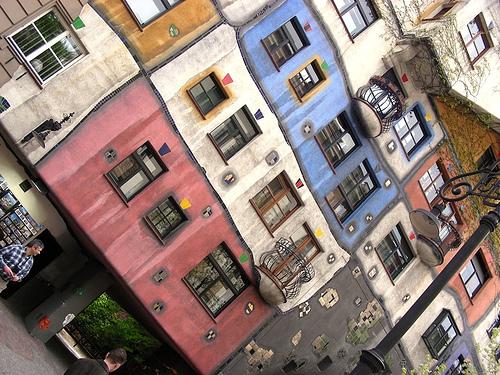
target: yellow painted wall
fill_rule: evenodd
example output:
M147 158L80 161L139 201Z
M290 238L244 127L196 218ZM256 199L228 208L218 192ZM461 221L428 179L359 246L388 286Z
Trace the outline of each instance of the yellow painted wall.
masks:
M126 40L144 66L148 70L159 64L201 35L220 20L219 15L210 0L185 0L163 15L156 20L141 29L127 8L122 0L96 0L91 3L115 28ZM172 24L179 30L179 35L174 37L170 36L169 29Z

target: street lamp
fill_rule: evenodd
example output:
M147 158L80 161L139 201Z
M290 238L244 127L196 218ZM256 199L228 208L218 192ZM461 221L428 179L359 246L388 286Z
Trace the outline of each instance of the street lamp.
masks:
M456 202L472 196L480 197L485 205L494 209L480 219L480 225L433 281L404 315L378 344L375 348L368 350L362 350L360 361L350 374L355 375L377 374L389 369L385 357L411 327L452 278L462 269L465 263L486 237L495 230L500 221L500 174L497 170L500 159L497 159L491 168L487 168L457 176L449 180L440 188L439 195L444 202ZM433 217L438 211L424 213L422 209L411 212L412 224L425 236L432 237L438 233L439 223L437 218ZM466 179L473 176L480 176L479 182L473 187Z

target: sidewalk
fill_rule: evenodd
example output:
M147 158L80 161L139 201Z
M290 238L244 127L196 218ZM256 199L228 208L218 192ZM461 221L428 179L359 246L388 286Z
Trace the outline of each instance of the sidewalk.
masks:
M37 339L29 335L26 329L22 318L22 314L18 313L16 307L10 304L6 301L0 298L0 375L62 375L66 369L75 359L56 338L52 338L45 345Z

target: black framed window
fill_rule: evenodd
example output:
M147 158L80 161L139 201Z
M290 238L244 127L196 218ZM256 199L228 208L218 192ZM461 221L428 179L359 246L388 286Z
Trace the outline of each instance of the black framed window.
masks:
M460 333L455 323L449 310L443 310L439 316L426 331L422 337L433 358L439 359L453 341Z
M203 116L207 114L227 98L215 74L211 73L210 75L205 78L200 82L190 89L188 91L191 97L196 104Z
M178 4L184 0L124 0L125 3L134 16L137 21L141 26L145 26L153 21L166 12L171 9Z
M272 60L277 67L281 66L292 57L309 44L309 42L296 16L294 17L264 39L262 41Z
M298 73L289 80L296 93L300 100L302 98L317 86L324 80L324 76L318 63L315 59Z
M419 112L415 106L413 109L409 111L400 119L395 123L394 127L402 146L408 156L409 156L415 151L417 147L425 141L428 136L428 132L425 123L422 119Z
M414 257L413 253L410 248L409 244L399 224L393 228L389 234L380 242L376 248L377 252L384 264L385 268L388 272L393 280L398 276Z
M83 54L69 28L61 21L61 17L53 10L50 10L7 38L12 47L25 63L27 67L32 73L39 83L42 84L55 75L68 67Z
M365 160L341 182L341 184L330 193L326 197L327 202L335 213L338 219L342 222L351 214L375 191L378 186L377 182L366 160Z
M209 136L216 146L226 162L228 160L233 156L261 132L260 131L248 110L246 106L243 107L211 132L210 132Z
M460 272L460 276L466 288L468 294L470 298L473 298L479 291L485 283L488 278L490 277L488 272L487 267L480 253L478 251L468 263L465 266Z
M359 145L349 124L349 121L345 112L343 112L323 128L315 137L323 152L333 169L349 156Z
M378 17L370 0L334 0L337 9L340 13L345 26L349 32L352 38L357 36L371 24L376 21Z
M164 165L149 143L145 143L130 155L122 161L106 175L109 179L117 188L120 192L123 198L128 202L164 172L168 170Z
M226 307L240 295L249 284L248 280L235 261L224 243L218 246L206 257L184 277L184 279L214 318L221 313Z
M492 147L490 145L485 151L479 158L476 162L476 169L479 170L488 168L488 169L492 167L494 164L496 160ZM499 169L498 164L493 170L498 171Z
M187 219L182 210L173 198L174 197L168 197L144 217L146 221L154 231L157 236L162 240L168 236Z
M488 31L483 18L482 14L480 13L463 28L460 32L468 55L471 62L474 63L491 47Z
M283 172L275 178L250 200L252 204L267 227L272 233L297 210L301 205L301 204L295 191L291 186L284 172Z

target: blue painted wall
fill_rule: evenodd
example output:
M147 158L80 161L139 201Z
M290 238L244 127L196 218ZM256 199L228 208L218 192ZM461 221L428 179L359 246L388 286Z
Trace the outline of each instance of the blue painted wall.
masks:
M368 142L363 136L350 110L350 98L347 93L343 76L335 59L332 46L304 2L299 0L288 0L241 36L243 52L253 72L272 104L286 132L306 178L309 187L322 210L338 242L348 251L357 240L362 240L361 236L369 223L364 218L369 214L375 217L397 196L397 189L393 182L388 189L383 184L388 178ZM366 158L379 183L379 188L349 217L343 223L344 227L339 223L325 199L326 195L339 185L341 181ZM336 175L331 169L314 137L322 128L342 112L346 111L353 129L357 136L360 146L336 168ZM302 27L308 22L312 30L304 32L310 44L296 54L277 70L260 41L296 15ZM314 89L314 94L306 97L301 103L287 82L315 57L321 65L324 61L329 66L324 72L327 79ZM305 123L312 125L312 130L308 135L302 130ZM352 223L356 229L352 232L347 231Z

